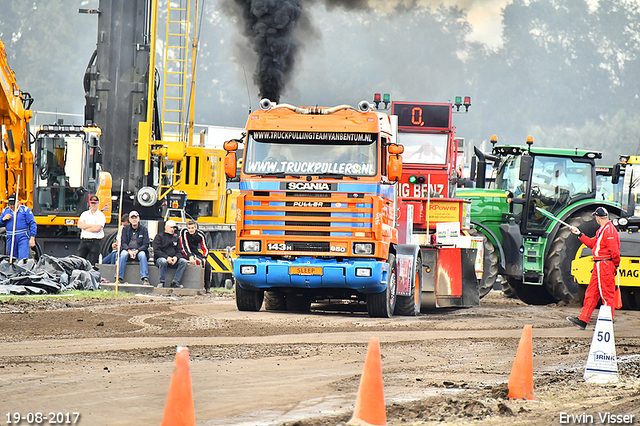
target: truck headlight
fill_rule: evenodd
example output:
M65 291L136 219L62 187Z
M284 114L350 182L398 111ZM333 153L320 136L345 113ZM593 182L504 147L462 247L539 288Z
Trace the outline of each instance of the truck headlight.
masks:
M374 250L374 244L372 243L354 243L353 249L353 253L355 254L362 255L368 255L373 254Z
M371 277L371 269L369 268L357 268L356 267L355 272L356 277Z
M241 247L243 252L260 252L261 250L261 246L260 241L246 240L241 242Z
M240 273L243 275L255 275L256 273L256 266L254 265L242 265L240 268Z

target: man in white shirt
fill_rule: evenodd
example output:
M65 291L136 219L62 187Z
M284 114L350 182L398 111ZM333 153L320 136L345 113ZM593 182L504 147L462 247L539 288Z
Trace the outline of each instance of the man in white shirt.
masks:
M91 195L89 198L90 209L82 213L78 222L78 228L81 229L81 241L79 245L77 255L88 260L93 265L98 263L102 239L104 236L104 227L106 223L106 219L103 213L99 209L99 199L97 195Z

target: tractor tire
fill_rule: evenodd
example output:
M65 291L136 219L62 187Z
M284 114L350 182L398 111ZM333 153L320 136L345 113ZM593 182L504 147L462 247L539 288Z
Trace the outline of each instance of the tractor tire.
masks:
M366 296L366 304L368 313L370 317L391 318L394 312L396 303L397 268L394 254L390 254L388 260L389 266L388 281L387 288L382 293L368 294Z
M416 266L414 276L411 282L411 294L408 296L397 296L397 300L394 314L406 316L416 316L420 314L421 306L422 280L422 261L420 256L416 260Z
M236 281L235 288L235 294L236 304L239 311L251 311L256 312L260 310L263 302L264 296L264 291L255 291L242 289L242 288Z
M472 229L469 233L473 236L482 236L483 240L483 260L482 264L483 270L483 275L479 285L479 295L481 299L488 294L494 287L498 274L498 264L499 262L497 250L487 236L480 232L476 229Z
M305 312L309 312L311 307L311 297L305 294L301 294L289 293L285 297L286 310L290 312L299 312L303 313Z
M508 278L508 285L513 288L516 295L522 302L531 305L543 305L555 302L553 299L548 293L544 287L544 285L536 285L524 284L521 279L512 278Z
M287 309L285 299L285 295L280 291L274 290L276 291L265 291L264 300L264 304L265 310L270 311L286 311Z
M545 262L544 285L547 292L551 297L553 302L557 302L563 300L567 301L572 299L578 295L578 285L571 273L571 263L575 258L578 250L582 244L578 238L572 234L569 228L565 226L561 226L557 233L548 250ZM577 227L584 233L590 235L594 235L598 227L590 212L583 211L565 220L569 224Z
M518 297L516 293L515 288L513 288L507 279L503 277L501 277L501 289L504 297L512 299L517 299Z

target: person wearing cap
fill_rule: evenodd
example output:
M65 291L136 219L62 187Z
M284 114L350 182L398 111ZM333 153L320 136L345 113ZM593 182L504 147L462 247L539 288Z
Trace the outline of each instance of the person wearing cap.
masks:
M78 221L78 228L81 229L81 241L79 245L77 255L88 260L93 265L98 263L101 246L101 242L104 236L104 227L106 223L106 219L102 211L99 210L99 199L97 195L91 195L89 198L90 209L83 212Z
M611 307L613 319L615 299L615 275L620 262L620 243L618 233L616 229L609 219L608 211L603 207L599 207L592 213L599 226L595 236L591 238L582 233L575 225L570 228L572 233L579 236L580 241L592 250L594 265L590 282L585 292L584 302L580 315L576 317L568 316L567 320L581 329L585 329L599 300L602 299L604 305Z
M138 260L139 262L141 281L143 285L150 285L149 278L148 262L149 236L147 228L138 222L141 220L137 211L131 211L129 214L129 224L123 228L121 239L121 248L119 270L119 280L123 281L127 261L132 260Z
M102 264L116 264L120 236L117 236L115 241L112 244L112 252L110 253L102 259ZM121 222L121 227L123 230L125 226L129 225L129 215L126 213L122 215Z
M37 227L34 216L30 208L24 205L17 203L17 210L16 207L16 194L11 194L8 198L8 206L5 208L0 216L0 226L6 227L6 253L10 254L13 246L13 257L19 259L27 259L29 256L29 248L35 246L35 236L37 232ZM14 222L14 214L16 215ZM13 242L15 237L15 243Z
M165 224L163 232L159 232L155 237L152 244L155 258L155 262L159 269L159 282L156 287L165 287L166 273L168 266L177 269L171 284L171 288L180 288L184 287L180 283L188 262L183 256L181 250L179 242L179 237L175 233L175 228L178 226L174 220L167 220Z

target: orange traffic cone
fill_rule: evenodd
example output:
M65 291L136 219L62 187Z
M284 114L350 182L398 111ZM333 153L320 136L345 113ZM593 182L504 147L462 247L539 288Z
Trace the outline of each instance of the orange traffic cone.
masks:
M532 326L525 324L521 337L512 369L508 384L509 396L510 399L516 399L533 400L533 381Z
M383 426L387 424L382 374L380 348L379 339L372 337L369 342L368 349L363 372L360 383L354 413L351 419L347 424L352 425L368 425Z
M177 351L175 365L175 370L172 377L162 422L162 426L195 426L195 417L191 379L189 369L189 355L188 348L178 346Z

